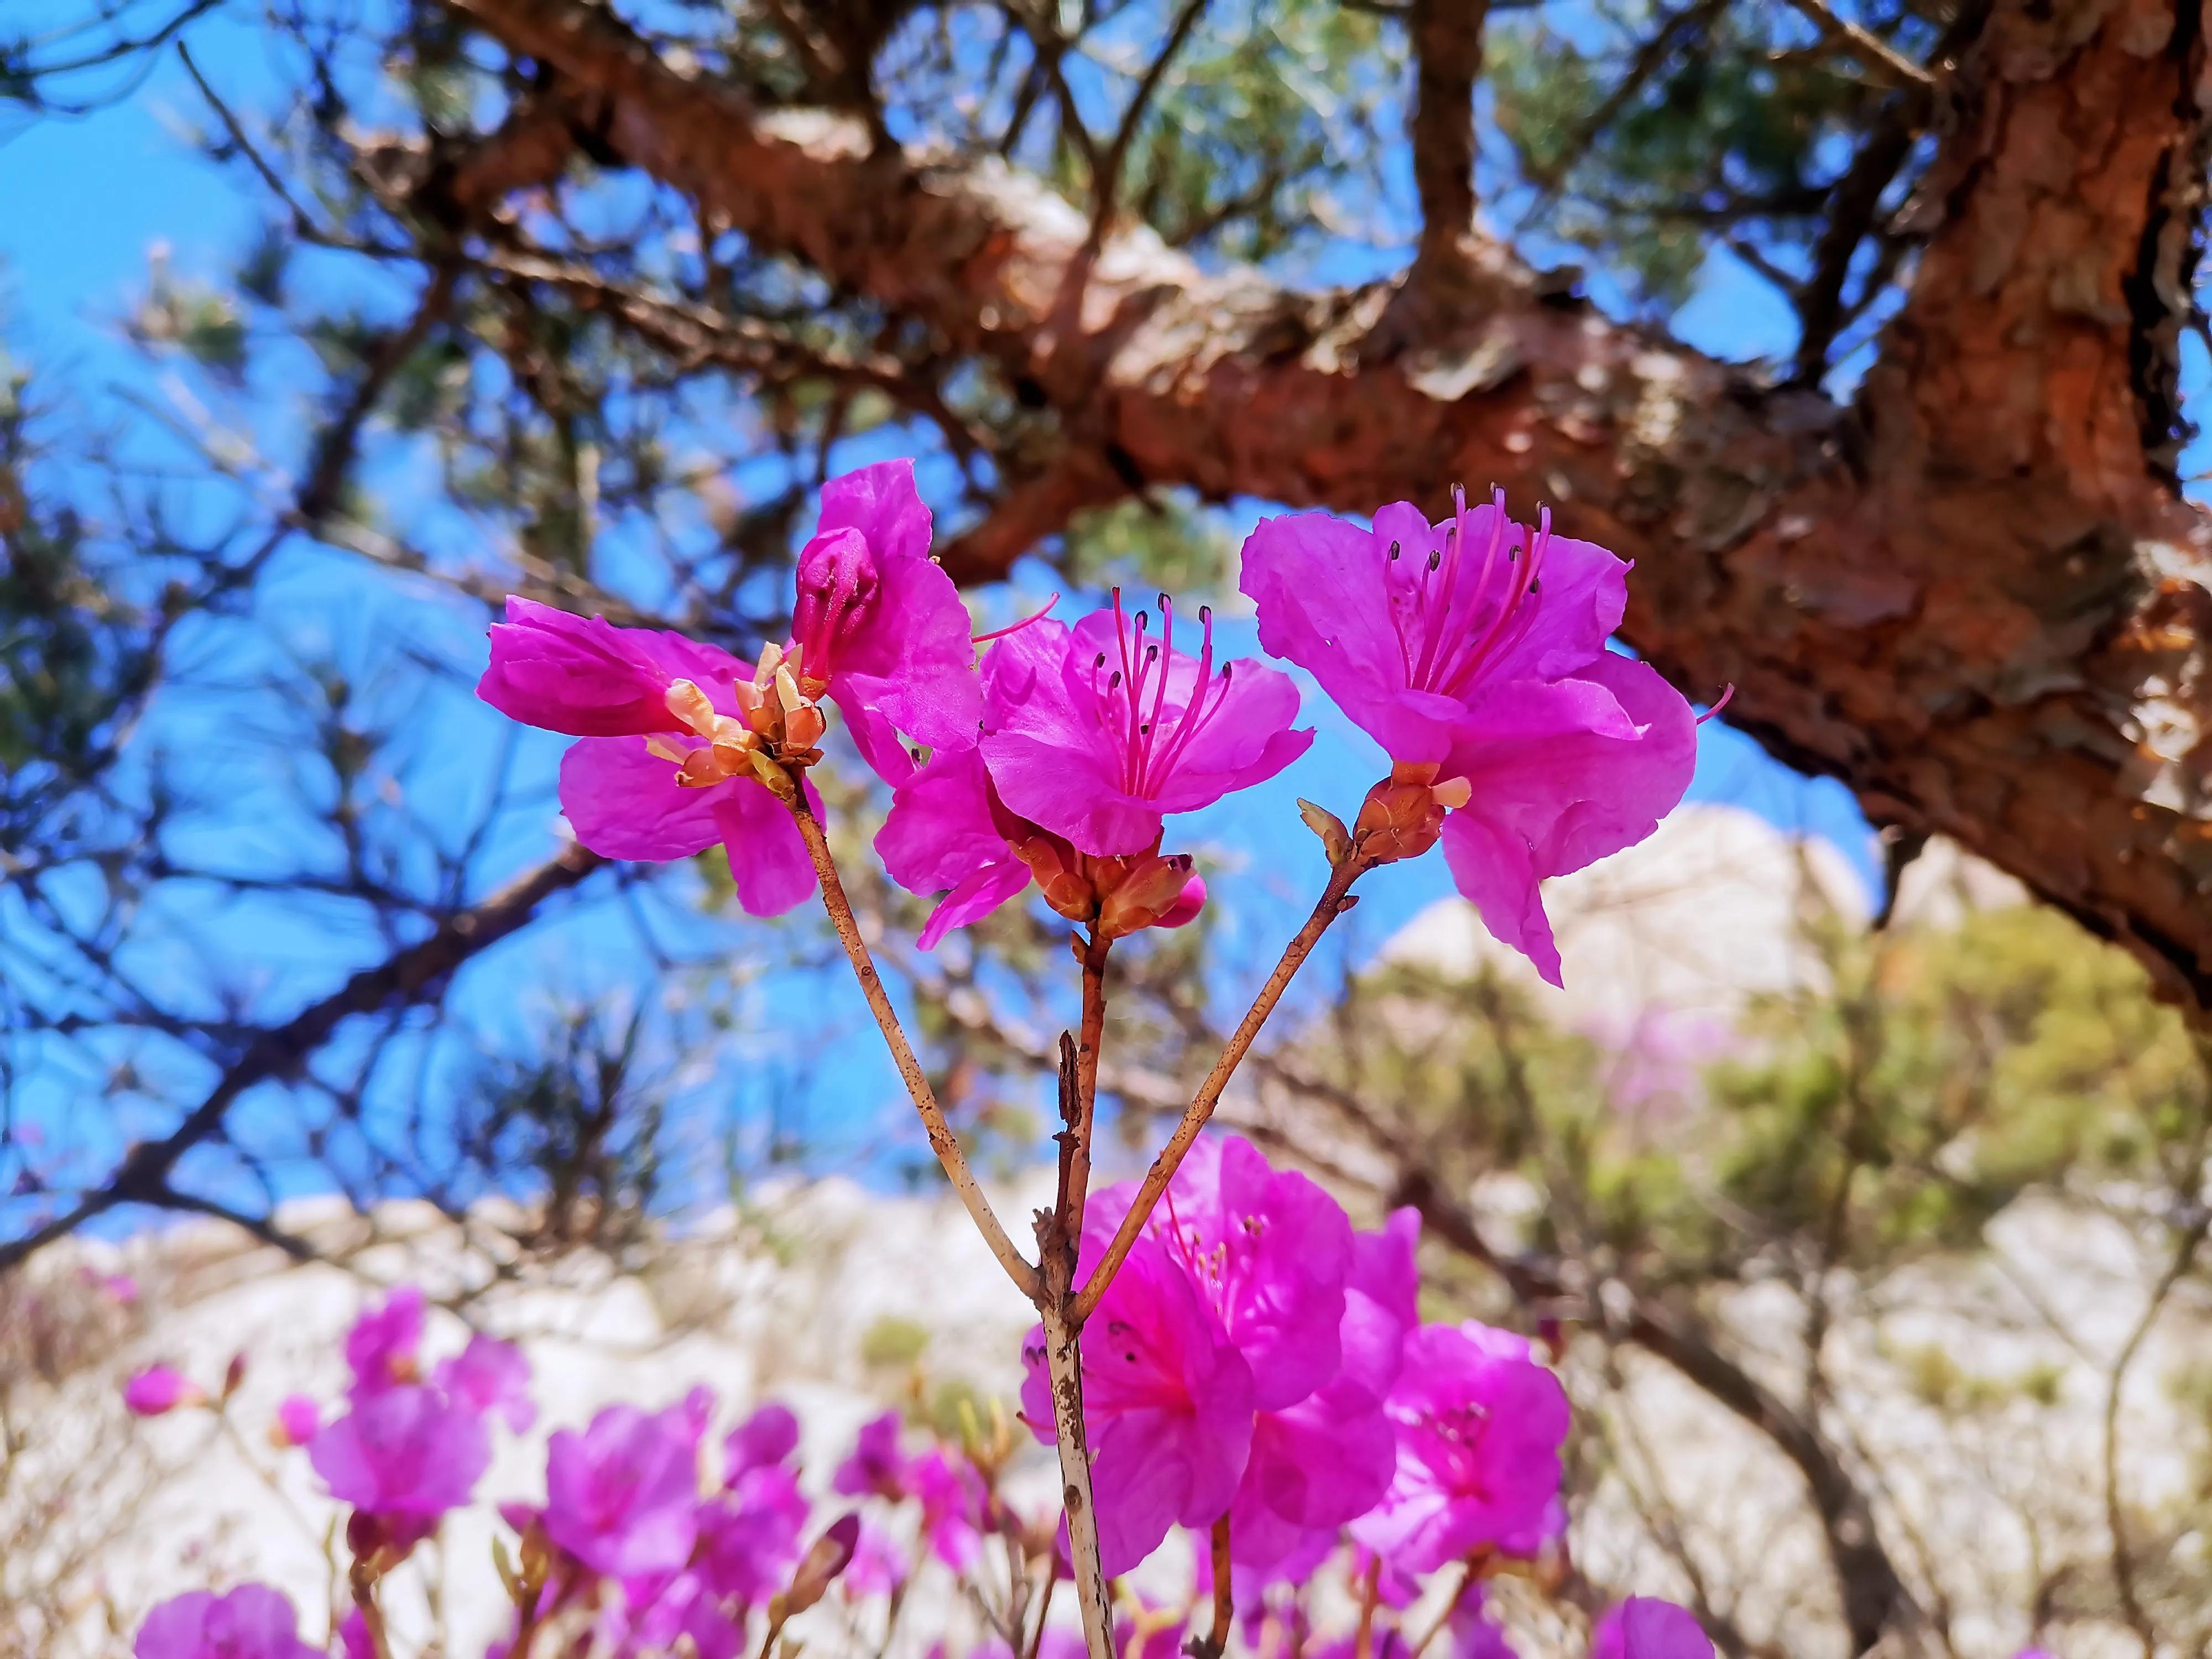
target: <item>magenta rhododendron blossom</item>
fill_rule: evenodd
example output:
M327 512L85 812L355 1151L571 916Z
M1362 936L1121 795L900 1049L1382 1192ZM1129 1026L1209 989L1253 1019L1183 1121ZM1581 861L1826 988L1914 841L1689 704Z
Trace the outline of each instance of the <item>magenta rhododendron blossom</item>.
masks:
M945 893L919 937L921 949L933 949L951 929L979 921L1028 889L1033 873L1012 845L1006 808L995 801L981 752L972 745L944 749L896 789L892 808L873 844L888 875L901 886L915 894Z
M874 843L889 876L910 892L945 894L919 936L920 948L932 950L951 929L976 922L1028 889L1033 871L1016 849L1015 842L1045 836L1042 828L1013 813L998 799L981 750L969 746L941 750L895 792L892 808ZM1183 883L1181 896L1152 925L1166 927L1182 927L1197 917L1206 898L1204 879L1194 873Z
M1448 1614L1447 1628L1452 1659L1518 1659L1502 1630L1486 1613L1483 1588L1479 1583L1472 1583L1463 1590Z
M877 1495L896 1502L908 1495L913 1486L914 1468L902 1449L902 1419L897 1412L888 1412L867 1422L858 1433L853 1450L833 1474L833 1490L846 1495Z
M623 1582L621 1598L604 1607L595 1626L599 1648L615 1656L666 1655L680 1651L679 1642L687 1637L701 1659L734 1659L743 1646L743 1631L723 1613L712 1589L700 1573L686 1571Z
M1342 1355L1340 1331L1353 1249L1353 1232L1341 1206L1305 1175L1272 1168L1260 1152L1242 1137L1205 1135L1193 1144L1146 1229L1182 1267L1253 1370L1256 1408L1278 1411L1303 1399L1338 1374ZM1117 1225L1136 1192L1133 1182L1100 1192L1090 1212Z
M762 1601L779 1589L798 1559L810 1507L790 1470L774 1466L750 1472L730 1493L699 1509L697 1520L702 1570L717 1593L751 1603Z
M285 1397L277 1406L275 1416L275 1433L284 1443L293 1446L304 1446L311 1443L321 1427L321 1413L319 1405L309 1396L295 1394Z
M848 1597L865 1598L890 1595L907 1581L907 1552L884 1530L863 1520L852 1558L840 1581Z
M402 1286L392 1291L384 1304L364 1311L349 1330L344 1342L345 1358L355 1376L350 1393L356 1400L418 1380L418 1358L424 1323L424 1297L418 1286Z
M901 733L932 747L972 739L980 708L969 616L951 578L928 557L933 518L915 489L911 461L898 459L864 467L824 484L817 532L799 555L791 646L800 684L811 696L827 696L844 715L863 757L885 781L897 785L914 769Z
M1433 526L1409 502L1381 508L1370 529L1320 513L1265 520L1244 544L1242 589L1255 601L1263 647L1309 670L1345 712L1402 765L1436 768L1440 802L1452 805L1442 836L1455 882L1497 938L1527 956L1557 984L1560 964L1537 885L1643 840L1683 795L1695 763L1695 721L1688 705L1650 666L1609 653L1605 642L1625 611L1627 565L1600 546L1512 522L1499 498L1470 511L1457 493L1454 517Z
M620 1577L675 1571L690 1559L696 1537L699 1494L698 1442L704 1424L684 1404L652 1414L625 1404L600 1410L584 1431L561 1431L549 1440L544 1529L554 1541L593 1571Z
M1299 696L1289 677L1250 659L1214 664L1211 612L1202 610L1202 646L1195 659L1172 645L1170 606L1164 595L1159 633L1152 634L1148 612L1126 616L1117 591L1113 609L1087 617L1071 628L1042 618L997 641L983 658L983 757L1000 799L1012 811L1094 856L1145 853L1158 846L1164 816L1194 811L1275 775L1310 746L1311 730L1293 730Z
M1242 1138L1206 1136L1195 1142L1084 1333L1082 1348L1101 1546L1109 1575L1128 1570L1158 1544L1170 1524L1207 1527L1236 1499L1253 1456L1265 1457L1252 1502L1255 1526L1267 1528L1255 1547L1279 1555L1312 1527L1339 1524L1374 1500L1388 1480L1388 1431L1370 1400L1376 1432L1352 1449L1310 1447L1302 1432L1313 1419L1290 1414L1342 1370L1346 1282L1353 1258L1352 1231L1340 1206L1303 1174L1275 1170ZM1102 1190L1090 1206L1078 1276L1087 1273L1135 1195L1133 1183ZM1024 1417L1042 1433L1052 1422L1040 1327L1025 1348ZM1286 1466L1304 1451L1326 1460L1297 1474Z
M529 1397L530 1369L526 1358L514 1345L477 1333L460 1354L440 1363L434 1380L454 1402L481 1415L498 1415L515 1434L526 1431L536 1419L537 1408Z
M1132 1570L1158 1547L1171 1526L1209 1527L1233 1500L1251 1443L1254 1389L1253 1370L1184 1267L1158 1239L1146 1236L1133 1249L1092 1314L1081 1339L1085 1404L1103 1569L1109 1577ZM1041 1326L1033 1329L1024 1349L1023 1416L1042 1440L1052 1437L1051 1399ZM1088 1273L1111 1237L1112 1221L1088 1218L1078 1278Z
M742 723L738 685L752 686L754 667L718 648L668 631L616 628L599 618L581 618L521 598L509 598L506 621L490 629L492 662L477 688L482 699L519 721L580 738L562 760L560 802L580 841L590 850L612 859L661 861L690 856L721 842L726 849L739 902L753 915L779 915L804 901L814 890L814 873L792 814L726 741Z
M795 1415L785 1406L772 1402L757 1409L725 1439L725 1480L732 1486L750 1470L784 1463L797 1449L800 1429Z
M1591 1659L1713 1659L1714 1645L1695 1618L1682 1607L1656 1598L1632 1597L1607 1613L1594 1631L1590 1648Z
M296 1610L285 1595L264 1585L248 1583L220 1596L204 1591L187 1593L159 1604L149 1613L137 1634L133 1650L137 1659L320 1659L319 1651L298 1638Z
M982 1558L982 1525L988 1496L981 1477L968 1458L939 1447L926 1452L912 1464L912 1487L921 1505L923 1534L933 1554L957 1573L972 1572Z
M310 1462L339 1501L396 1522L403 1532L424 1533L444 1513L465 1503L490 1459L489 1437L481 1417L422 1384L398 1384L356 1398L349 1413L318 1432L308 1447Z
M1394 1426L1383 1405L1399 1374L1403 1339L1417 1325L1419 1213L1409 1208L1395 1212L1381 1232L1353 1235L1339 1334L1340 1364L1335 1375L1304 1400L1257 1417L1251 1454L1232 1514L1231 1544L1237 1564L1267 1569L1269 1576L1303 1579L1337 1542L1343 1526L1370 1509L1390 1485L1396 1459Z
M1559 1450L1570 1425L1569 1404L1558 1378L1532 1358L1524 1339L1470 1321L1459 1326L1425 1326L1410 1333L1404 1344L1401 1373L1385 1407L1397 1428L1397 1468L1380 1505L1352 1525L1354 1537L1407 1571L1432 1571L1481 1544L1497 1544L1538 1527L1560 1485Z
M141 1370L128 1380L122 1391L124 1404L131 1413L143 1418L163 1415L182 1405L199 1403L205 1396L197 1384L170 1366L156 1364Z

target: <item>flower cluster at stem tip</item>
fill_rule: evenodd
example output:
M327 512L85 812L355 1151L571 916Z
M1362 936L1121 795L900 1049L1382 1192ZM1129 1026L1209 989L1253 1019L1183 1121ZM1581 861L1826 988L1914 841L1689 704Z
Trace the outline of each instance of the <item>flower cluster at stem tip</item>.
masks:
M1164 821L1275 777L1311 744L1291 677L1258 660L1218 659L1212 612L1200 608L1195 654L1169 595L1133 611L1116 589L1109 606L1068 625L1043 614L979 641L953 584L929 555L933 521L904 460L862 467L823 486L818 529L798 558L790 634L749 661L676 633L616 626L517 598L495 627L479 696L518 720L577 737L561 769L562 806L584 846L611 859L668 860L723 844L742 906L770 915L805 901L817 881L793 809L820 810L806 778L836 708L862 761L893 790L876 847L888 875L909 891L941 896L921 938L925 949L1036 886L1052 909L1112 936L1192 921L1206 895L1188 855L1163 852ZM1241 586L1255 606L1262 649L1304 669L1390 759L1349 829L1322 807L1306 811L1335 862L1389 863L1442 846L1455 881L1492 933L1558 983L1561 967L1539 885L1644 838L1685 793L1695 760L1697 723L1686 702L1650 666L1607 649L1626 607L1627 565L1600 546L1511 520L1501 494L1474 508L1455 490L1451 516L1433 524L1410 502L1382 507L1367 526L1314 512L1262 520L1243 546Z
M1120 1578L1184 1528L1193 1567L1179 1595L1122 1587L1124 1637L1132 1659L1172 1659L1215 1604L1209 1536L1227 1523L1236 1627L1260 1659L1352 1659L1355 1636L1330 1630L1332 1602L1359 1601L1367 1653L1411 1659L1427 1634L1450 1659L1513 1659L1494 1581L1556 1588L1568 1570L1560 1455L1570 1414L1562 1385L1527 1340L1479 1323L1421 1323L1412 1211L1363 1233L1323 1189L1232 1135L1196 1144L1081 1338L1105 1568ZM769 1401L715 1433L720 1403L702 1386L655 1410L618 1402L544 1442L542 1492L499 1500L495 1563L515 1612L485 1659L627 1659L687 1652L708 1659L764 1651L763 1635L826 1598L856 1627L890 1632L911 1583L935 1572L989 1607L1011 1558L1039 1584L1065 1570L1060 1516L1024 1511L1002 1481L1020 1441L1003 1407L963 1411L957 1435L925 1436L892 1412L864 1424L842 1458L810 1474L795 1413ZM187 1594L156 1607L139 1630L137 1659L397 1658L380 1588L459 1507L478 1500L495 1425L520 1436L535 1425L529 1364L518 1348L482 1333L429 1364L422 1294L404 1287L363 1313L343 1340L351 1382L329 1409L297 1395L276 1405L268 1438L299 1449L344 1510L349 1604L331 1609L327 1642L304 1640L294 1602L265 1585ZM1713 1650L1693 1616L1668 1602L1632 1597L1592 1628L1590 1659L1711 1659ZM125 1386L134 1411L235 1410L240 1364L216 1394L167 1367L149 1368ZM1083 1643L1048 1596L1026 1650L1074 1659ZM1049 1438L1039 1334L1030 1335L1019 1421ZM1098 1249L1127 1210L1127 1187L1097 1194L1083 1249ZM1007 1642L987 1632L964 1646L933 1632L937 1659L1010 1659Z
M1328 1192L1235 1136L1199 1135L1198 1104L1178 1146L1148 1180L1066 1201L1039 1239L1073 1279L1033 1299L1075 1337L1079 1390L1042 1324L1024 1343L1020 1423L1089 1463L1090 1511L1080 1551L1057 1514L1024 1514L1000 1486L1018 1437L1004 1413L918 1450L896 1415L872 1421L824 1483L805 1480L796 1418L765 1404L712 1445L718 1402L703 1387L656 1409L617 1403L546 1442L543 1498L507 1501L497 1563L514 1621L487 1659L770 1653L786 1622L829 1597L890 1643L908 1581L924 1570L951 1575L995 1631L966 1653L1061 1653L1051 1589L1070 1576L1097 1645L1109 1583L1130 1656L1220 1659L1232 1616L1254 1654L1505 1659L1501 1578L1555 1591L1570 1571L1561 1463L1570 1405L1546 1355L1507 1330L1420 1320L1413 1212L1361 1231ZM1165 848L1166 820L1276 778L1311 746L1296 681L1267 662L1220 653L1212 613L1123 599L1068 623L1043 612L983 637L930 550L933 522L900 460L832 479L797 565L789 632L746 660L706 642L510 599L478 695L513 718L574 737L559 774L562 806L582 845L613 860L674 860L722 845L742 908L768 916L825 893L865 988L883 1002L826 849L812 781L832 721L891 794L875 850L893 882L936 900L922 947L1029 892L1088 931L1088 987L1112 939L1192 921L1207 901L1190 855ZM1458 494L1441 522L1397 502L1363 526L1316 513L1265 520L1246 541L1241 574L1264 651L1305 671L1389 760L1347 825L1323 805L1299 803L1333 869L1302 951L1362 872L1442 848L1455 880L1493 933L1557 983L1560 967L1540 885L1646 836L1687 787L1697 744L1690 706L1651 669L1607 648L1626 604L1626 563ZM422 1297L404 1290L363 1316L344 1342L353 1382L332 1413L304 1395L277 1405L270 1437L305 1455L346 1516L349 1601L329 1636L352 1659L395 1659L378 1587L472 1497L491 1463L494 1424L520 1436L535 1419L523 1355L486 1334L426 1367ZM166 1603L141 1632L138 1659L289 1659L302 1647L290 1603L255 1586ZM1711 1659L1697 1620L1668 1603L1632 1599L1593 1628L1591 1653L1610 1659ZM131 1380L125 1402L140 1415L234 1408L237 1368L216 1395L158 1366ZM1182 1596L1149 1600L1127 1578L1181 1529L1195 1567ZM1327 1632L1331 1585L1361 1610L1356 1632ZM917 1078L889 1012L877 1017Z

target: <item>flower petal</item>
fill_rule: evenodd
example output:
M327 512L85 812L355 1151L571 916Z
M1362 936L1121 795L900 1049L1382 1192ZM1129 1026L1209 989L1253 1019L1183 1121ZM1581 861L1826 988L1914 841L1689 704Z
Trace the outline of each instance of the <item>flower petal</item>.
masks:
M603 737L682 729L665 704L667 688L675 678L690 678L712 691L751 672L750 666L715 647L668 631L617 628L600 617L583 617L517 596L508 598L505 621L491 627L491 660L477 687L478 696L504 714L528 724L577 736Z
M941 568L924 558L884 564L876 602L843 643L835 664L830 695L848 714L854 706L877 709L898 729L930 747L972 742L982 707L969 613L953 582Z
M716 816L716 797L739 786L734 782L702 790L678 785L675 764L650 752L643 737L586 738L571 747L562 760L560 775L560 802L581 844L606 858L658 861L692 855L725 838ZM744 785L766 797L765 787L750 781Z
M1528 957L1547 983L1563 986L1559 953L1541 900L1531 846L1510 830L1469 811L1449 813L1440 838L1458 890L1474 906L1486 929L1500 942Z
M816 891L816 875L803 838L789 808L756 779L739 779L702 793L714 796L714 821L726 848L740 906L750 915L763 917L780 915L807 900ZM809 801L819 820L823 806L811 783L805 785Z
M1400 542L1402 558L1425 559L1435 539L1425 516L1407 502L1381 508L1372 531L1322 512L1286 515L1262 520L1244 543L1240 588L1256 603L1261 648L1310 671L1338 706L1397 759L1433 759L1448 739L1433 719L1424 720L1420 703L1401 704L1395 695L1410 683L1401 643L1392 620L1385 578L1390 543ZM1440 701L1435 712L1439 716L1451 706Z
M891 810L873 843L888 874L902 887L915 894L940 891L958 884L980 868L1011 856L1006 839L994 823L989 807L988 776L981 755L973 747L942 750L895 791Z
M978 870L952 888L931 915L918 938L919 949L932 950L951 929L980 921L1026 890L1030 880L1030 871L1017 859Z
M823 487L818 530L821 533L848 527L858 530L881 556L927 562L933 529L932 515L915 489L912 460L902 458L864 466L828 481Z

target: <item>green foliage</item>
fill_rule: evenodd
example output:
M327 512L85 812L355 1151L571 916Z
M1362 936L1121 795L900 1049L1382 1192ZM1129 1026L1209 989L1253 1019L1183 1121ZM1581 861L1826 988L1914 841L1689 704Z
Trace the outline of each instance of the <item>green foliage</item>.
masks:
M870 1368L905 1370L920 1363L930 1342L928 1328L915 1321L893 1315L884 1315L874 1321L862 1334L860 1356L863 1364Z
M1205 246L1229 258L1256 261L1274 257L1312 229L1316 216L1344 226L1367 215L1356 200L1386 142L1381 124L1403 63L1400 40L1374 17L1328 0L1295 0L1294 3L1229 11L1197 40L1169 76L1136 149L1127 189L1135 213L1174 245Z
M1191 602L1211 593L1217 603L1233 589L1237 548L1218 521L1180 492L1150 501L1129 502L1081 516L1067 533L1060 567L1069 580L1095 590L1118 583L1140 593L1163 589Z
M1601 10L1598 21L1543 9L1492 20L1486 70L1498 122L1523 177L1538 192L1533 225L1589 252L1632 293L1661 311L1681 303L1717 245L1791 274L1800 271L1832 202L1831 191L1867 129L1894 95L1847 54L1816 46L1809 25L1791 7L1683 3ZM1867 8L1866 26L1909 58L1925 49L1935 30L1909 8Z

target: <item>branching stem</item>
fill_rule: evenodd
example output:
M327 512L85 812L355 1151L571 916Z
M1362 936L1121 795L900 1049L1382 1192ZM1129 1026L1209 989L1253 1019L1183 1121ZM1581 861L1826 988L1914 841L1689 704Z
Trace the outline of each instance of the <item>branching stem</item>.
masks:
M1334 864L1327 886L1304 926L1290 943L1182 1115L1169 1141L1151 1165L1134 1200L1103 1257L1091 1274L1075 1303L1077 1323L1088 1318L1129 1253L1190 1147L1212 1115L1221 1096L1291 981L1330 924L1351 906L1350 888L1373 861L1355 851Z

